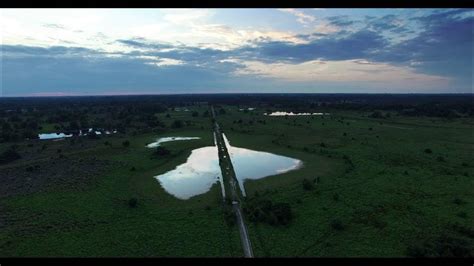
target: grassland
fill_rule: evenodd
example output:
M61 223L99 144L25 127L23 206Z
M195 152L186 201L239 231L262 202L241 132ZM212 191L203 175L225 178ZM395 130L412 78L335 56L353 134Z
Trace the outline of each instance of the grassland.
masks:
M17 195L1 199L2 211L0 237L0 256L78 256L83 257L94 256L173 256L239 256L241 252L237 230L227 226L222 215L221 205L222 199L219 185L214 185L210 192L185 201L175 198L163 190L154 176L172 169L185 161L191 150L199 147L213 145L211 128L202 129L198 119L194 119L195 125L169 132L162 136L199 136L200 140L170 143L163 144L173 153L163 158L152 158L152 151L144 146L162 135L153 133L133 136L113 136L94 141L94 145L87 149L76 146L79 151L72 148L68 140L60 141L35 142L33 147L28 147L28 143L21 144L20 150L22 154L26 154L28 149L34 149L46 142L48 146L43 157L22 159L12 165L2 167L17 167L17 172L24 171L27 165L40 164L40 171L42 161L61 160L56 153L56 149L63 149L62 156L77 161L92 157L102 160L112 162L107 173L87 178L93 180L86 185L74 183L67 187L62 186L51 179L47 188L24 195ZM172 119L191 117L191 112L174 112L170 118L161 117L167 123L171 123ZM130 198L138 198L137 207L132 208L127 204ZM121 145L125 139L130 140L130 146L126 148ZM103 145L106 140L112 145ZM209 120L202 118L208 125ZM51 173L56 169L50 169Z
M395 117L388 119L367 119L368 114L332 111L329 117L264 117L258 110L246 113L230 108L227 114L219 117L223 129L234 146L277 153L302 159L306 165L303 169L285 174L244 183L249 196L256 193L277 202L287 202L291 204L296 217L288 227L277 227L264 224L251 224L249 231L256 256L280 256L379 257L404 257L426 243L435 243L439 235L447 235L468 249L473 250L472 224L474 215L473 174L473 121L466 119L451 120L439 119ZM302 178L311 180L318 176L320 180L315 189L309 191L303 190ZM426 153L424 149L431 149L433 153ZM265 124L257 122L265 119Z
M462 240L466 248L473 249L472 227L474 214L473 178L473 120L468 118L451 119L413 118L394 116L384 119L367 118L369 113L329 110L330 116L274 117L262 116L263 110L244 112L233 106L224 106L226 113L217 116L218 121L232 145L302 159L304 167L296 171L245 183L247 194L290 204L295 216L287 227L248 223L255 256L406 257L413 248L436 242L439 236L446 235ZM236 256L243 256L237 228L227 225L222 213L222 199L219 185L213 186L210 192L185 201L177 199L164 191L153 176L163 173L184 162L192 149L213 144L211 118L202 116L207 106L188 107L189 111L173 111L157 114L159 120L170 126L175 119L190 122L182 128L146 133L132 132L71 144L69 140L44 142L37 140L24 141L18 144L22 159L0 167L0 172L15 171L15 178L26 179L53 173L75 161L71 170L84 178L74 177L58 180L47 179L24 193L16 193L0 198L0 256ZM156 158L144 145L161 136L199 136L200 140L163 143L173 154ZM103 162L105 171L96 171L87 167L91 159ZM303 190L302 179L320 180L312 190ZM138 198L138 204L134 209L127 204L130 198ZM28 166L39 165L39 170L27 171ZM54 124L46 124L43 130L54 128ZM122 145L124 140L130 140L129 148ZM200 113L198 117L191 116L194 109ZM0 152L10 145L0 144ZM45 142L48 149L39 151Z

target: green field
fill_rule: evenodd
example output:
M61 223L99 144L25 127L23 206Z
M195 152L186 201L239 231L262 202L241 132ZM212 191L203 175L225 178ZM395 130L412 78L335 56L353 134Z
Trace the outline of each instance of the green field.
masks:
M395 116L385 119L369 119L366 113L328 110L330 116L274 117L263 116L260 110L241 112L235 107L225 105L226 114L216 117L232 145L297 158L303 161L304 167L296 171L244 183L250 198L258 192L259 196L291 205L294 217L288 226L277 226L247 222L255 256L402 257L410 255L409 251L423 246L425 242L435 243L440 236L448 236L456 245L460 244L473 251L474 198L473 121L467 118L452 119L412 118ZM62 167L72 161L84 169L85 178L57 181L24 194L19 193L0 199L0 256L133 256L243 256L237 228L226 223L222 213L222 198L219 184L214 185L210 192L185 200L180 200L165 192L153 176L166 172L185 162L192 149L213 145L212 125L210 117L192 117L191 111L198 110L201 115L208 107L189 107L189 112L180 111L156 114L167 126L177 119L190 122L188 126L163 132L135 133L105 137L99 140L84 139L82 144L72 144L68 141L25 141L18 144L24 159L0 167L0 171L16 171L22 175L28 165L39 165L39 171L53 173L58 170L45 164L57 160ZM145 145L162 136L198 136L200 140L163 143L173 154L156 159ZM107 162L106 172L87 172L87 165L80 161L98 160ZM304 190L302 179L312 180L318 177L319 181L312 190ZM138 204L134 209L127 204L130 198L138 198ZM44 142L49 146L45 151L36 152ZM130 147L122 147L123 140L130 140ZM25 178L34 178L34 172L25 174ZM8 146L2 143L1 151ZM43 128L54 127L50 123ZM112 145L103 145L106 140Z

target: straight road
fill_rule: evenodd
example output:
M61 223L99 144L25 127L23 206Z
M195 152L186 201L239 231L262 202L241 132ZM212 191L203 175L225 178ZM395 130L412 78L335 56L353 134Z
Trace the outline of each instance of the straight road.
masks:
M222 175L223 177L223 182L228 182L230 185L230 197L232 201L232 208L237 221L237 223L239 230L242 246L244 253L244 257L250 258L254 257L253 252L246 225L245 224L243 215L240 204L240 199L237 192L237 181L235 173L228 150L226 146L218 123L215 117L215 112L213 106L211 106L211 112L214 123L214 128L216 143L218 150L219 157ZM229 196L229 193L225 194Z

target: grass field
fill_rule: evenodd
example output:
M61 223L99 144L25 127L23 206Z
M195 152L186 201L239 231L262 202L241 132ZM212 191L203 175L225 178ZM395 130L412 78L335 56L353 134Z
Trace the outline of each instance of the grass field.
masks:
M241 252L237 230L227 226L222 215L221 207L222 201L220 187L214 184L210 192L185 201L174 198L163 190L154 176L172 169L185 161L191 150L199 147L213 145L212 130L194 126L167 132L164 136L199 136L200 140L186 141L164 144L173 154L164 158L152 158L150 149L145 148L146 144L152 142L160 134L151 134L123 137L116 136L101 139L93 148L81 153L63 151L64 155L74 160L81 160L92 156L99 159L115 162L108 173L93 178L94 182L85 186L77 183L66 189L56 186L51 186L46 190L29 194L2 199L2 229L0 233L0 256L153 256L239 256ZM26 161L20 160L16 165L19 172L25 168L22 164L32 164L33 160ZM67 141L49 142L47 145L61 147L69 145ZM138 198L137 208L130 208L127 201L133 197ZM123 148L121 142L126 139L130 140L130 147ZM101 143L106 140L112 143L112 148ZM133 166L136 170L130 171Z
M236 146L277 153L301 159L306 164L303 169L285 174L244 183L250 196L256 192L277 202L289 202L297 216L288 227L276 227L263 224L253 224L249 230L256 256L379 256L392 257L407 256L408 248L432 241L444 234L460 240L468 249L473 250L472 225L474 220L473 193L473 121L460 119L453 121L395 117L390 119L369 119L366 114L332 112L328 117L264 117L258 114L240 112L235 109L226 116L218 117L232 145ZM318 175L321 179L313 191L304 191L301 178L312 179ZM265 119L266 124L254 122L251 126L246 122L253 119L258 120ZM237 126L233 121L243 119L243 125ZM349 166L345 157L352 161L353 167ZM431 155L423 151L428 148L432 150Z
M351 256L365 257L374 256L397 257L410 255L408 250L436 240L441 235L448 235L462 242L468 249L473 250L472 226L474 214L473 175L473 121L468 119L445 120L441 119L393 117L386 119L371 119L364 113L327 110L332 115L324 117L266 117L260 110L241 112L235 107L225 106L227 113L216 117L232 145L297 158L304 162L304 167L296 171L244 183L248 194L289 203L295 215L289 226L281 226L247 223L255 256ZM172 169L185 161L192 149L213 144L211 119L201 115L208 107L189 107L189 112L182 111L156 114L168 126L176 119L190 122L186 127L160 132L109 136L98 140L84 139L82 143L72 145L68 141L24 141L18 145L23 159L0 167L0 171L15 173L15 177L26 179L44 175L24 170L31 165L39 165L39 169L50 176L69 165L79 177L40 181L26 193L19 193L0 198L0 256L243 256L237 228L227 225L222 214L222 199L219 185L214 185L210 192L184 201L167 194L153 177ZM173 153L163 158L154 158L150 149L145 148L146 144L161 136L198 136L200 140L173 142L162 144ZM89 169L87 163L93 160L107 162L103 172ZM320 180L313 190L303 190L303 178L314 180L317 176ZM138 202L135 208L129 206L128 201L137 197ZM38 147L47 142L48 148L40 152ZM192 110L199 110L200 117L192 117ZM122 147L123 140L130 140L130 147ZM43 128L54 128L50 123ZM103 145L106 140L112 145ZM8 145L2 144L0 151Z

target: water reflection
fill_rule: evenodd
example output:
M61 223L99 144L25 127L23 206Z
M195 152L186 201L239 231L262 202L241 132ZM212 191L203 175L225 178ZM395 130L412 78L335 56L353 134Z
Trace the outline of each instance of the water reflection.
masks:
M209 146L196 149L192 151L186 162L178 166L174 169L165 173L155 177L166 191L178 198L185 199L208 192L213 184L220 181L222 191L224 194L224 187L222 181L222 174L219 164L217 146ZM245 196L243 183L248 179L258 179L286 172L297 169L303 165L300 160L265 152L256 151L244 148L232 147L224 134L224 139L228 149L241 190ZM183 140L183 138L176 138L173 140ZM190 140L196 138L186 138Z
M190 140L197 139L201 139L198 137L165 137L157 139L155 142L154 142L147 145L148 148L153 148L158 147L161 143L173 141Z
M301 113L285 112L277 111L269 114L265 113L264 114L264 115L271 116L300 116L317 115L329 115L329 113Z
M234 169L241 191L245 196L245 190L243 185L246 179L259 179L270 176L284 173L289 171L299 169L302 165L302 161L292 158L266 152L256 151L248 149L235 147L231 146L225 134L223 134L224 140L228 149Z

